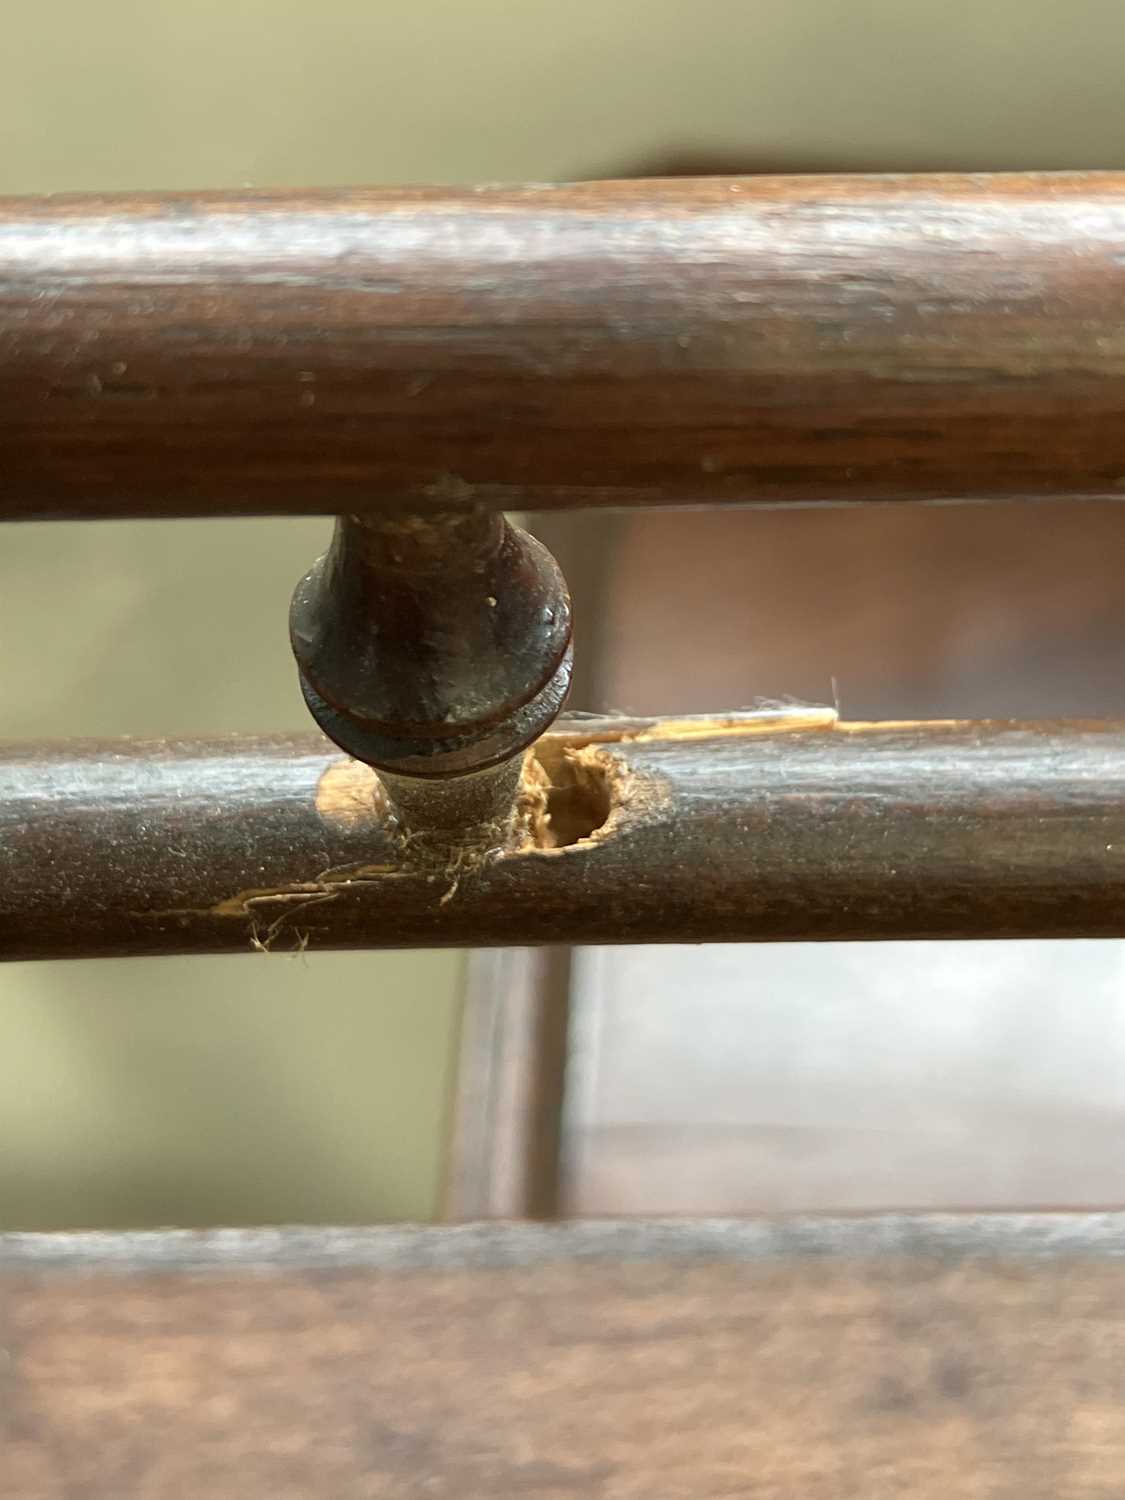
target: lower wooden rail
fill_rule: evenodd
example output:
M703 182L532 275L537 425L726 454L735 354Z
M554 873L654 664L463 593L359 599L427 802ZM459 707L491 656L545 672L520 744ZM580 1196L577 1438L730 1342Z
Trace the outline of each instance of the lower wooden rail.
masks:
M599 1500L729 1500L729 1496L944 1500L982 1496L1096 1500L1125 1492L1125 1214L653 1223L0 1237L0 1489L23 1500L144 1500L236 1494L243 1500L322 1495L338 1500L599 1496Z
M187 742L111 742L0 747L0 954L8 959L418 945L1125 935L1125 723L837 723L831 711L805 710L661 721L573 721L539 741L526 766L520 827L507 850L431 847L396 830L374 774L315 736Z

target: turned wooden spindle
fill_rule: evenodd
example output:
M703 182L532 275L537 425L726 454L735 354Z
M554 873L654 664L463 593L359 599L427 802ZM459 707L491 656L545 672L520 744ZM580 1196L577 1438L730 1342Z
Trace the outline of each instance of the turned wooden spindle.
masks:
M538 540L510 524L502 514L478 508L426 514L406 512L374 519L340 517L331 547L299 584L291 608L291 639L306 702L322 730L347 753L376 769L408 833L486 847L503 843L514 813L523 752L556 718L565 700L571 673L571 612L566 585L554 560Z

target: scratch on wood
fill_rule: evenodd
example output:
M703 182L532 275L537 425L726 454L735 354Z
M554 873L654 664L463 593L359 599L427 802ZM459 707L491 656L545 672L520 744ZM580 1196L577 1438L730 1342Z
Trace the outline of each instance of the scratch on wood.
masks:
M832 729L838 726L838 713L833 707L793 705L726 716L699 716L660 719L636 733L623 736L624 741L649 742L655 740L679 740L763 735L815 729Z
M945 719L941 720L887 720L865 721L840 721L834 727L837 732L844 734L864 734L868 733L952 729L957 729L965 727L974 721L960 719Z
M570 857L595 850L631 822L642 822L665 806L669 795L662 777L637 771L628 760L629 743L768 735L814 730L857 732L904 726L840 723L835 708L812 705L772 704L722 716L706 715L623 722L619 730L602 721L588 740L579 729L543 737L525 756L511 843L481 856L460 858L444 871L449 882L437 901L439 909L451 904L464 882L495 861L531 856ZM255 951L270 952L282 931L293 930L294 918L309 908L337 899L347 889L397 878L432 879L430 867L408 859L409 835L397 840L398 862L331 867L306 882L243 889L205 908L176 908L139 914L149 918L219 918L250 922L248 942ZM315 789L315 810L324 821L342 830L352 831L393 821L390 803L374 769L344 755L323 771ZM308 946L309 933L301 934L300 950Z

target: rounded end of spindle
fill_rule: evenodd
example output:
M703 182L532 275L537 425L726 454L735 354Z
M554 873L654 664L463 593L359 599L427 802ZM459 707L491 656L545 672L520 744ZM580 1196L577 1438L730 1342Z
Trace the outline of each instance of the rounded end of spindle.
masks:
M347 753L380 771L394 799L416 824L432 809L431 823L455 824L457 808L481 799L437 794L438 783L468 778L496 804L514 791L514 778L499 774L551 725L565 704L572 671L571 613L568 589L555 561L539 541L494 512L477 510L426 515L406 514L371 522L341 516L331 547L296 588L290 614L290 635L306 705L323 732Z

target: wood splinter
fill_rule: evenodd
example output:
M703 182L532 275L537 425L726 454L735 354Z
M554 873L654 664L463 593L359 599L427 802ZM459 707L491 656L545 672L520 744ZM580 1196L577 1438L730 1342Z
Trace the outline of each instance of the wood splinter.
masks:
M331 547L296 588L290 614L291 639L306 702L321 729L348 754L377 770L406 837L418 854L464 859L506 844L516 813L524 749L551 725L566 699L572 663L570 600L561 572L543 545L495 512L477 508L425 514L409 512L374 519L340 516Z
M684 720L564 719L525 756L543 799L506 847L488 858L420 860L391 817L374 771L342 755L318 734L206 740L0 744L1 959L408 947L970 938L1125 937L1125 722L838 723L832 710L782 709Z

